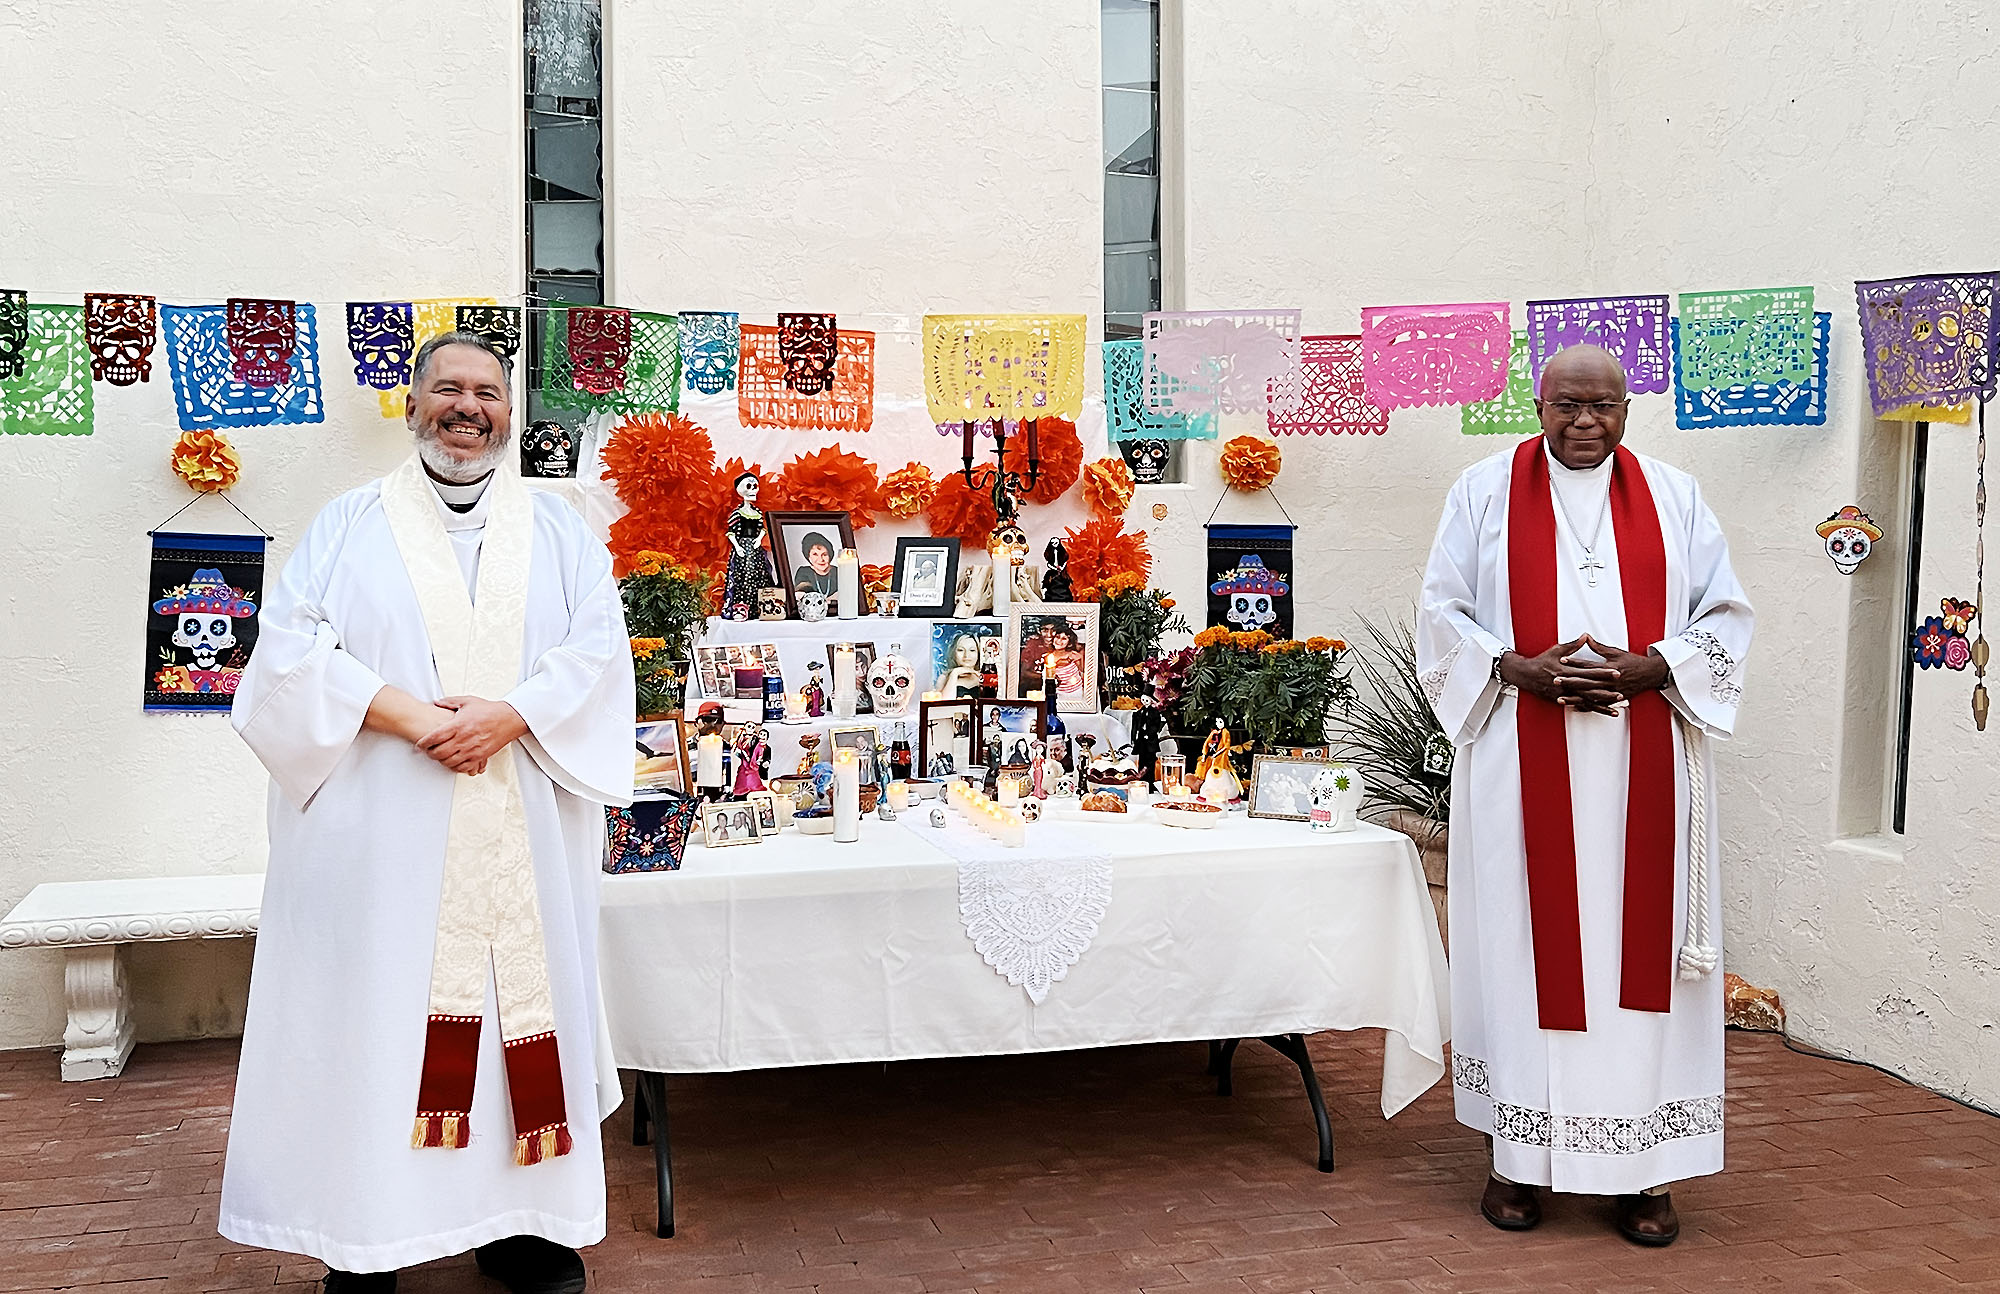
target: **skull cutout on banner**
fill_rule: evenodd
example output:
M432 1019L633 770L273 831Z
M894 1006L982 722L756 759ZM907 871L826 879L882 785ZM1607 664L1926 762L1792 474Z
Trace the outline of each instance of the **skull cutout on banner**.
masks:
M571 307L567 313L568 347L574 389L596 395L605 395L624 389L632 350L632 319L628 310L606 307Z
M913 694L914 676L910 662L903 656L899 646L892 646L887 653L877 658L867 671L866 685L876 715L894 717L906 715Z
M1862 561L1870 554L1882 535L1880 528L1855 505L1843 507L1815 528L1824 541L1826 552L1843 575L1851 575Z
M493 350L510 359L517 354L521 339L521 310L517 307L478 305L458 305L456 309L456 330L481 337Z
M223 652L236 646L235 620L255 614L255 604L225 580L220 569L197 569L190 584L155 604L157 613L174 617L175 625L171 638L173 645L190 653L195 671L218 670Z
M1268 627L1279 618L1273 600L1289 593L1289 585L1268 569L1258 555L1246 554L1227 577L1211 585L1212 592L1222 595L1228 602L1224 617L1245 632Z
M805 395L818 394L832 384L838 350L838 333L835 315L812 313L779 313L778 318L780 356L784 369L784 385L792 391Z
M297 347L297 306L295 301L275 299L229 298L226 305L225 334L231 358L231 373L236 380L254 388L272 388L288 382L292 376L292 359Z
M703 394L712 395L734 389L740 353L739 315L734 312L702 312L684 311L679 316L682 369L687 386Z
M91 293L84 296L84 321L93 379L122 387L150 380L150 356L156 344L158 333L158 311L156 298L148 295Z
M414 306L406 302L350 302L347 306L348 346L355 362L356 384L384 391L410 384L415 348Z
M534 421L521 442L521 470L524 477L549 479L572 478L576 475L579 446L571 430L554 418Z
M14 289L0 290L0 379L18 378L24 373L29 327L28 303L25 291Z

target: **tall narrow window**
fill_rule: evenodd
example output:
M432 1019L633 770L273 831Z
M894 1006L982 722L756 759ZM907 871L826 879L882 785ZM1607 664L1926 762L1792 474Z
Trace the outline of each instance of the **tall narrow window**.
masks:
M1162 309L1161 24L1160 0L1101 0L1103 156L1105 174L1103 331L1106 340L1137 338L1145 312ZM1118 448L1142 480L1179 480L1180 446L1129 440Z
M552 304L603 304L605 294L602 159L602 0L525 0L526 169L526 242L528 325L526 331L528 408L530 419L557 416L541 401L541 362L546 316L534 307Z

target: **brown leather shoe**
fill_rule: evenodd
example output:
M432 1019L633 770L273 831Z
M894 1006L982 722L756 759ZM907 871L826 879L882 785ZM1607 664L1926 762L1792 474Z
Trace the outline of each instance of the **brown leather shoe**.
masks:
M1542 1219L1538 1187L1508 1182L1490 1176L1480 1203L1480 1211L1487 1221L1497 1228L1510 1231L1524 1231L1536 1227Z
M1657 1194L1631 1194L1616 1196L1616 1225L1620 1233L1633 1243L1653 1247L1662 1247L1672 1244L1677 1238L1681 1227L1669 1193Z

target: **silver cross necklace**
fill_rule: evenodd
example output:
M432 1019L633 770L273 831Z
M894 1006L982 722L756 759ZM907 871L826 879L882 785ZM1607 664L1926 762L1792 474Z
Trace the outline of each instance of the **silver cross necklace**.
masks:
M1599 541L1609 506L1609 494L1608 489L1592 530L1590 539L1586 542L1570 517L1560 491L1551 480L1551 493L1564 522L1584 552L1584 560L1578 564L1579 571L1585 574L1589 587L1597 587L1597 571L1607 569L1606 564L1594 557L1594 549Z

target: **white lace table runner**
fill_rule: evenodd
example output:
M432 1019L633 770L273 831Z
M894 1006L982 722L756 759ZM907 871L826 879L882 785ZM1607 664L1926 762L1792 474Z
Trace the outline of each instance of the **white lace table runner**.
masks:
M960 914L967 935L984 961L1012 985L1022 987L1033 1003L1039 1004L1087 951L1108 908L1113 872L1109 855L1091 850L1080 838L1045 820L1028 826L1027 843L1021 850L1002 847L958 816L948 813L944 829L928 825L928 804L904 813L897 822L958 862Z

